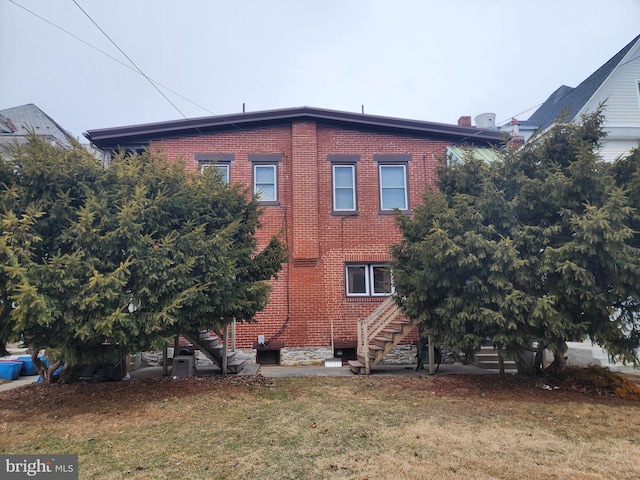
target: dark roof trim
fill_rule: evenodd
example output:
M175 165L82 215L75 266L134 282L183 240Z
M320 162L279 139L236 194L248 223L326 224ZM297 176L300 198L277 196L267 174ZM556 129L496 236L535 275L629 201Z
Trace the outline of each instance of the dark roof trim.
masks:
M414 135L421 135L449 139L455 142L480 143L501 143L504 139L504 133L496 130L489 130L438 123L354 113L306 107L293 108L205 117L93 130L88 131L83 135L99 148L135 148L148 145L151 140L189 136L225 131L243 130L280 125L290 123L294 120L312 120L321 125L329 125L347 128L364 129Z

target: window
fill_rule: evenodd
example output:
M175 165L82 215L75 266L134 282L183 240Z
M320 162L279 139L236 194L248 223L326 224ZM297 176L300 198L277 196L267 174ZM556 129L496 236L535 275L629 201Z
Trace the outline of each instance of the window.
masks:
M347 296L387 296L393 293L393 285L391 271L387 265L377 264L355 264L346 266L346 292Z
M268 205L278 205L278 163L281 159L282 155L262 154L248 155L253 165L253 194L259 196L260 203Z
M229 183L230 179L230 166L232 161L235 160L235 155L227 153L195 153L195 159L198 163L200 172L203 173L208 168L215 168L222 177L225 183Z
M379 167L380 203L380 208L381 212L388 212L397 209L407 211L409 203L408 197L407 172L408 166L411 156L407 154L394 154L390 155L374 154L374 161L378 161Z
M407 206L406 179L406 165L379 165L380 189L381 210L391 210L395 209L406 210Z
M354 211L356 208L355 185L355 165L347 165L333 164L333 209L336 211Z
M217 164L213 163L200 163L200 169L201 173L204 173L205 169L210 168L215 168L222 178L225 183L229 183L229 169L230 165L221 163Z
M331 162L332 172L332 196L333 208L332 213L338 215L352 215L357 213L356 163L360 160L360 155L356 154L327 154L327 160Z
M254 194L259 195L260 201L277 201L277 188L276 165L254 165Z

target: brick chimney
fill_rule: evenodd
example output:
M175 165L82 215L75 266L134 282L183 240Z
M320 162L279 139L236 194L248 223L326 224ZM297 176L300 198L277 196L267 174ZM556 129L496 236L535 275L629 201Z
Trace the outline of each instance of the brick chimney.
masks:
M518 119L512 118L510 123L511 127L511 131L510 138L507 144L508 148L512 150L515 150L521 147L524 143L524 139L519 133L519 124L520 126Z
M471 116L461 116L458 120L458 126L471 127Z

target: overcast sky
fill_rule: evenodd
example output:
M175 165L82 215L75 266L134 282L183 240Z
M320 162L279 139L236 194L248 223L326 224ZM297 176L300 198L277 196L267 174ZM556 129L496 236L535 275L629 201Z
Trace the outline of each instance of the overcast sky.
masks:
M77 138L90 129L240 112L244 102L248 111L305 106L359 112L364 104L365 113L454 124L460 116L494 112L499 123L514 117L524 119L560 85L576 86L640 33L640 0L386 0L180 0L0 0L0 110L33 102ZM171 102L167 101L131 64L126 55L158 86Z

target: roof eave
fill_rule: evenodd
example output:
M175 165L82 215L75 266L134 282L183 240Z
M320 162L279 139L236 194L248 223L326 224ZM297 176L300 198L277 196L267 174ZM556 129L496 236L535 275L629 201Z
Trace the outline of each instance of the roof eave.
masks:
M286 109L243 113L209 117L204 117L94 130L87 131L84 136L100 148L113 148L127 144L148 144L151 140L170 137L188 136L225 130L242 130L286 123L296 120L307 119L316 121L322 124L337 125L418 134L425 134L441 137L464 139L470 142L477 141L484 143L499 143L504 140L503 133L496 130L484 130L473 127L462 127L455 125L353 113L305 107Z

